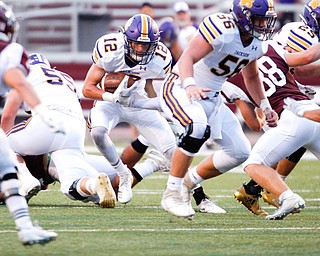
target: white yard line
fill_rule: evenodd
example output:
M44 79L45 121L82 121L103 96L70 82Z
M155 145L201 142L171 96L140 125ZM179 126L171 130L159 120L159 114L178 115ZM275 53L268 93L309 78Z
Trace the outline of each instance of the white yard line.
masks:
M139 231L148 232L155 232L160 233L158 232L179 231L184 231L182 232L191 231L191 232L198 231L224 231L222 232L231 231L267 231L265 230L273 231L277 231L298 230L320 230L320 227L313 227L315 228L307 227L296 227L272 228L268 228L265 227L261 228L171 228L173 229L167 228L163 229L159 228L160 229L126 229L85 229L79 230L81 229L72 230L68 229L68 230L61 229L63 230L53 230L56 232L63 232L67 233L80 232L86 232L90 233L101 232L135 232ZM12 233L17 232L14 230L0 230L0 233Z

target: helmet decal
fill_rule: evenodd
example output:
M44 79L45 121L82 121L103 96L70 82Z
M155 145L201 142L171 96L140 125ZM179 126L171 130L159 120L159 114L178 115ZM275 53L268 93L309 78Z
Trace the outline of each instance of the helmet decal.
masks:
M250 8L252 7L253 3L255 0L241 0L240 3L242 5L244 5Z
M314 9L320 6L320 4L319 0L311 0L307 5L311 6L313 9Z

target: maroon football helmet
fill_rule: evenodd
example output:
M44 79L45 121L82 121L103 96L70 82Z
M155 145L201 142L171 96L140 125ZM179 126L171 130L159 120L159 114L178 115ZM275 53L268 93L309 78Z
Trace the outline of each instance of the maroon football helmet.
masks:
M9 41L15 41L16 37L16 33L18 30L19 26L15 16L12 11L6 4L1 1L0 2L0 33L1 33L7 36ZM1 38L2 40L4 39L2 38Z

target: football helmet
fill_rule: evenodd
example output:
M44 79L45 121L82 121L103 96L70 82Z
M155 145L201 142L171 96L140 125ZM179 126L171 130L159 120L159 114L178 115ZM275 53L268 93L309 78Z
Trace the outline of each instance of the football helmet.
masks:
M304 11L302 19L305 23L307 25L312 29L317 36L320 41L320 1L318 0L310 0L304 7Z
M4 39L11 42L16 40L16 35L19 28L19 25L14 14L10 8L4 3L0 0L0 34L2 35L1 39L3 40Z
M48 60L45 56L38 53L33 53L28 56L28 62L30 66L36 65L39 64L45 65L49 67L50 68L51 66Z
M172 42L176 41L178 37L178 33L179 29L175 23L173 18L169 17L164 19L160 22L160 24L159 28L161 35L160 41L163 42L169 49L171 46Z
M274 8L273 0L233 0L233 5L231 11L237 25L241 31L251 34L252 36L264 41L270 39L274 32L277 15Z
M158 27L154 20L149 16L144 14L137 14L130 18L126 23L124 28L121 29L124 35L125 43L125 55L132 61L137 64L144 65L150 62L152 58L158 44L160 37L160 35Z

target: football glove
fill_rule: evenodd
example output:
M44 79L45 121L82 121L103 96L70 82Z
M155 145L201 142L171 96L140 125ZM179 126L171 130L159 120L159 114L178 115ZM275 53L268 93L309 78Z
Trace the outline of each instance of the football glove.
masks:
M284 108L289 110L299 117L303 117L305 110L303 106L297 101L289 97L284 99L284 104L285 102Z
M65 134L65 129L64 124L61 117L60 117L58 112L56 111L51 110L47 108L41 103L34 107L34 110L40 117L48 126L51 131L55 133L60 133Z

